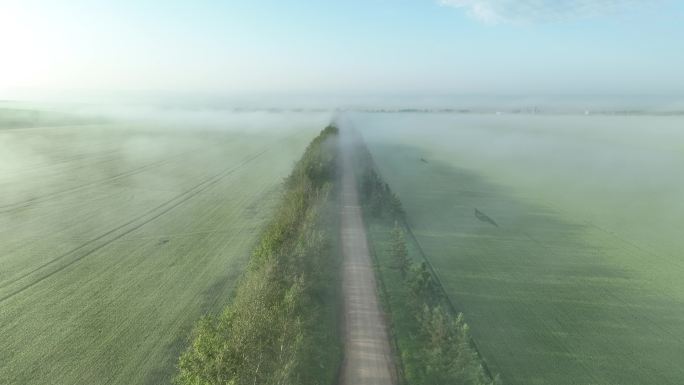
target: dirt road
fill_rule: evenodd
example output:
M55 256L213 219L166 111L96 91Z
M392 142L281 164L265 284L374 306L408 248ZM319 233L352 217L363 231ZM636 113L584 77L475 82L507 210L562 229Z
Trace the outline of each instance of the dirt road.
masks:
M376 290L376 283L359 202L351 154L349 150L350 133L343 133L342 166L342 197L341 230L343 262L343 275L345 356L339 385L395 385L397 381L391 355L387 329Z

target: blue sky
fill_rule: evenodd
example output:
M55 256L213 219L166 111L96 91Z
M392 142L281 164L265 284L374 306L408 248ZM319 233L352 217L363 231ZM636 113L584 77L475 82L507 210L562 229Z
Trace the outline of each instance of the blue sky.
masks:
M0 2L0 46L4 47L0 68L0 99L22 89L205 92L233 93L389 94L520 94L680 94L684 93L684 2L660 0L376 0L318 1L287 0L237 1L74 1L26 0Z

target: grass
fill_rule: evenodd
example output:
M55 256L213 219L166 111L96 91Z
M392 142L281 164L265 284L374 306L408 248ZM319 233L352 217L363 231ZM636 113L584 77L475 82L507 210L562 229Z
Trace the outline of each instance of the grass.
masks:
M175 370L178 354L185 346L192 324L203 314L217 312L229 302L238 277L246 267L248 256L277 202L282 181L320 126L318 122L295 129L272 129L253 134L231 129L201 127L180 128L127 124L110 124L101 126L16 129L0 132L0 268L0 378L7 383L96 384L145 384L168 383Z
M540 178L547 174L547 181L557 180L553 173L563 172L563 159L554 157L554 149L526 154L530 149L522 134L516 139L516 130L498 129L507 138L485 143L459 131L459 126L437 127L431 134L428 124L420 125L421 130L382 126L397 121L389 119L365 126L367 142L382 175L400 198L419 243L434 265L451 299L465 314L473 336L491 371L500 374L505 384L680 384L684 379L681 358L684 354L684 297L681 290L682 263L674 256L660 253L680 241L670 236L667 245L650 249L644 241L654 228L633 237L626 235L642 220L650 226L662 226L664 234L672 233L667 215L662 223L652 220L653 213L637 211L630 214L631 206L624 206L620 213L598 205L587 193L596 186L576 186L586 181L614 181L614 175L595 175L602 166L596 156L597 166L574 176L576 181L531 192L528 186L536 186L533 175L525 175L526 170ZM623 202L633 199L639 208L662 197L642 194L643 188L625 184L607 186L616 201ZM536 158L539 164L525 168L512 156L487 168L487 160L499 155L507 141L512 146L521 147L519 159ZM595 207L606 224L619 216L630 223L615 228L577 219ZM613 152L618 151L603 142L608 134L602 131L596 134L600 140L583 148ZM476 217L475 208L497 223L499 227ZM585 199L585 206L570 213L560 208L580 207L579 198ZM611 170L638 175L641 170L618 168ZM572 197L554 195L565 186ZM622 146L628 139L622 137L610 146ZM521 175L519 184L512 183L510 175ZM591 135L582 129L583 140L591 141ZM667 169L658 169L663 178L668 178ZM566 129L561 136L572 136L572 130ZM509 170L510 177L500 176L502 170ZM671 210L679 210L674 201ZM486 160L477 163L476 156Z

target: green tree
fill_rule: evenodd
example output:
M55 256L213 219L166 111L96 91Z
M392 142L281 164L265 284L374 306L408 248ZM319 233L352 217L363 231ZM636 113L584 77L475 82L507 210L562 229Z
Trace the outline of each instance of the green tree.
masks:
M408 254L408 250L406 244L403 230L396 220L391 234L392 242L392 255L395 262L396 266L400 271L403 278L405 278L411 266L411 261Z
M405 214L405 213L400 200L396 194L390 191L388 195L389 197L389 203L392 213L393 214L395 218L403 218Z
M432 305L438 303L441 298L439 288L426 262L423 262L413 269L409 282L411 295L411 299L417 308L420 309L422 304Z
M421 346L422 370L417 373L421 379L416 383L431 384L440 384L455 383L467 385L488 385L501 383L499 378L490 379L480 362L477 353L470 345L469 326L464 322L463 315L459 313L455 318L443 305L430 306L424 305L419 317L420 333L425 344Z

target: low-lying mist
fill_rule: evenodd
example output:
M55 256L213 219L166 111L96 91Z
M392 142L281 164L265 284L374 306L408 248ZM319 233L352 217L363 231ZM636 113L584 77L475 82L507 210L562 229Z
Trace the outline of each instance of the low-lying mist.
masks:
M6 121L6 125L0 125L0 188L3 192L0 205L10 207L39 202L41 198L84 187L102 184L117 188L124 182L139 189L136 196L161 194L165 191L173 191L206 174L240 160L234 149L257 152L293 135L312 135L330 122L330 114L322 112L300 112L236 111L145 106L103 105L80 105L60 106L40 104L22 104L0 109L0 121ZM185 163L187 167L175 167ZM148 192L149 186L156 186Z
M504 114L500 115L434 114L352 114L349 119L371 144L410 146L419 149L427 161L440 162L477 173L494 183L505 186L523 199L552 207L576 221L587 221L615 232L620 236L662 253L677 254L683 245L679 234L684 225L684 181L679 176L684 167L684 117L562 115L552 116Z

